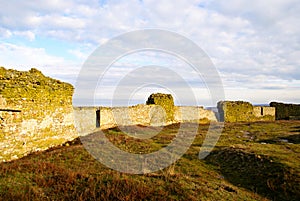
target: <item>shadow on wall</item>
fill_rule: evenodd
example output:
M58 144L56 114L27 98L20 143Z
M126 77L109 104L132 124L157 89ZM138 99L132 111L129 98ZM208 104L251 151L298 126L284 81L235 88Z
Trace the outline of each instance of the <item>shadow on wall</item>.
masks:
M251 153L247 153L242 150L231 148L225 148L214 151L205 159L207 163L214 165L220 168L220 172L225 178L227 180L233 184L248 189L261 195L269 198L273 200L298 200L300 196L300 186L296 175L292 175L291 171L289 171L283 164L274 162L266 156L260 156Z
M264 140L263 140L257 141L261 143L276 144L280 144L289 143L296 144L300 144L300 134L294 134L296 135L291 135L282 137L272 138Z
M96 110L96 128L100 128L100 110Z
M300 120L300 104L288 104L275 102L271 102L270 105L271 107L275 107L276 109L276 120Z

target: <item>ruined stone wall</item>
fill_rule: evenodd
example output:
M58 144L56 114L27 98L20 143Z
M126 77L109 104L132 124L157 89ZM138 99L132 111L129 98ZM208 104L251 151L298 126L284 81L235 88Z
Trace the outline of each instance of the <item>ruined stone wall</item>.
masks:
M95 130L95 129L99 127L99 121L97 125L97 113L98 107L75 107L73 108L74 114L74 125L79 134L82 135L88 134Z
M272 121L273 120L275 120L275 115L273 114L276 114L276 108L274 107L268 107L264 106L263 108L262 106L263 111L263 115L269 115L273 117Z
M18 158L32 152L46 149L53 146L59 145L80 135L88 134L100 128L102 129L109 128L119 125L125 126L128 125L161 126L179 122L193 121L206 123L209 121L215 121L216 119L213 113L205 110L201 107L175 107L172 96L164 94L155 94L149 97L146 105L143 104L129 107L117 107L113 108L103 107L72 107L72 101L73 87L69 84L45 76L35 68L28 71L19 71L7 69L0 67L0 74L0 161L6 161Z
M75 127L79 131L81 135L87 134L93 132L96 128L105 129L110 128L122 125L122 126L131 125L157 126L159 126L167 124L165 114L160 106L152 105L135 105L137 106L125 107L74 107L75 123Z
M254 106L253 109L253 113L255 117L260 117L261 116L263 111L262 112L262 107L258 106Z
M174 102L172 96L168 94L151 94L147 101L146 105L142 104L129 107L72 107L72 101L73 87L69 84L44 76L39 70L33 69L27 72L25 71L7 70L1 66L0 71L0 161L5 161L18 158L34 151L47 149L49 147L58 145L75 138L80 134L88 134L98 129L105 129L120 125L124 126L129 125L160 126L183 122L207 123L213 121L218 121L213 111L206 110L202 107L192 107L174 106ZM218 102L218 109L221 117L224 121L229 122L266 120L273 120L275 115L274 107L254 107L249 103L240 101L234 102L232 101ZM284 111L290 111L285 107L279 107ZM288 113L288 115L294 115L294 113ZM280 111L278 114L285 113Z
M175 106L175 110L174 118L175 122L190 122L203 123L216 122L217 120L217 119L213 111L207 110L206 110L202 107L184 106Z
M254 116L253 121L275 121L275 109L276 111L275 107L259 106L254 106L253 109L253 114Z
M147 100L146 105L140 104L135 106L127 107L116 107L112 108L106 107L99 107L100 117L100 128L104 128L102 129L113 127L119 125L133 125L156 126L162 126L172 124L174 123L187 122L208 123L212 121L218 121L213 111L206 110L201 107L190 107L174 106L173 97L169 94L164 94L159 93L155 94L151 94Z
M271 107L275 107L276 109L276 120L295 120L299 119L300 121L300 104L288 104L275 102L271 102L270 105Z
M139 104L139 105L127 107L74 107L75 119L75 125L82 135L90 133L94 131L97 127L101 129L105 129L114 127L119 126L138 125L149 126L162 126L171 124L175 123L190 122L203 123L216 122L217 119L213 111L203 109L203 107L181 106L174 106L174 119L168 122L166 113L162 106L153 104L147 105Z
M10 70L0 67L0 125L0 161L4 161L18 158L34 151L46 149L52 146L58 145L77 136L77 133L74 127L74 123L72 101L73 87L69 84L45 76L39 71L35 69L28 71L22 71Z
M164 111L161 106L153 105L143 105L142 104L138 105L129 107L116 107L112 108L106 107L100 107L100 127L104 129L107 128L113 127L119 125L133 125L156 126L160 126L172 123L172 122L166 120L166 115Z
M239 101L220 101L222 102L218 102L218 109L221 119L221 121L230 122L243 122L252 121L253 111L253 105L247 102Z
M147 105L158 105L162 107L165 112L166 116L166 121L170 122L174 121L174 101L172 95L170 94L154 93L156 94L151 94L146 102Z
M244 122L263 121L274 121L275 119L275 108L273 107L269 107L253 106L251 103L242 101L222 101L218 102L218 111L220 115L220 120L226 122Z

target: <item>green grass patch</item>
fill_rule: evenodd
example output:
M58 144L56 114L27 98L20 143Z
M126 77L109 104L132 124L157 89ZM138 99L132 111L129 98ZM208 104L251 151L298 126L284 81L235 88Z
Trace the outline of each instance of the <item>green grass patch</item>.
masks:
M192 145L184 155L176 162L163 170L142 175L136 175L121 173L108 168L95 160L84 148L79 139L66 143L62 146L54 147L42 152L37 152L17 160L0 164L0 200L250 200L299 200L300 196L299 180L300 176L300 154L299 135L300 121L280 121L276 122L227 123L214 151L204 160L198 160L198 154L208 129L208 125L199 125L196 137ZM106 136L115 146L132 153L150 153L168 145L175 137L180 125L176 124L161 128L148 128L137 126L104 130ZM129 131L145 134L159 133L153 137L148 139L139 139L125 134ZM186 133L192 132L192 127L198 124L186 124L184 128Z

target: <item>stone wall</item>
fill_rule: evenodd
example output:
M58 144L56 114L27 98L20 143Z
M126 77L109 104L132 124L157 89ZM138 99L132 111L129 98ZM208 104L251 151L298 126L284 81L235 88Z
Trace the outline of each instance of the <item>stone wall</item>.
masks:
M275 107L276 109L276 120L300 120L300 104L288 104L275 102L271 102L270 105L271 107Z
M183 106L176 106L174 112L175 110L174 118L175 122L192 122L201 123L216 122L217 120L216 116L214 112L210 110L206 110L202 107Z
M251 103L242 101L221 101L219 102L218 103L218 111L220 116L220 120L226 122L244 122L263 121L274 121L275 119L275 107L271 107L253 106Z
M162 108L165 112L166 117L166 121L172 122L173 120L174 122L174 101L172 95L170 94L154 93L156 94L151 94L146 102L147 105L158 105L162 107Z
M166 113L162 106L158 105L147 105L139 104L139 105L127 107L74 107L75 118L75 127L79 130L81 135L87 134L93 131L98 128L105 129L114 127L119 126L137 125L148 126L162 126L171 124L175 123L190 122L203 123L216 122L217 119L213 111L203 109L203 107L178 106L174 106L174 119L168 122Z
M88 134L95 130L95 129L99 127L99 126L97 123L97 112L98 108L96 107L75 107L73 108L74 114L74 122L76 130L82 135Z
M206 110L202 107L174 106L173 97L169 94L163 94L159 93L157 94L151 94L147 100L146 105L142 104L128 107L76 107L74 110L76 116L75 121L75 125L81 134L86 134L91 132L97 128L105 129L117 126L137 125L150 126L162 126L172 124L174 123L187 122L208 123L212 121L218 121L213 111Z
M273 117L274 117L273 121L274 119L275 121L275 116L274 116L276 109L275 107L261 106L254 106L253 111L253 115L254 113L255 117L261 117L269 115Z
M59 145L78 136L74 126L74 120L72 104L72 99L73 89L72 85L44 76L41 72L35 69L28 71L22 71L10 70L0 67L0 148L1 152L0 157L0 161L5 161L18 158L34 151L47 149L52 146Z
M28 71L19 71L7 69L0 67L0 148L1 152L0 157L0 161L6 161L16 159L29 153L40 150L44 150L50 147L62 144L79 136L91 133L96 129L105 129L120 125L124 126L129 125L160 126L181 122L191 122L206 123L210 121L216 121L214 113L210 111L205 110L201 107L175 107L172 96L167 94L152 94L149 98L146 105L142 104L129 107L72 107L72 101L73 87L69 84L45 76L35 68Z
M217 120L215 113L202 107L175 106L171 94L151 94L147 101L146 105L142 104L128 107L72 107L72 101L73 87L69 84L45 76L39 71L35 69L28 71L24 71L8 70L0 66L0 161L5 161L18 158L32 152L39 150L43 150L53 146L59 145L78 136L88 134L98 129L105 129L117 126L135 125L152 126L162 126L176 123L187 122L206 123ZM223 101L218 103L218 109L221 120L228 122L245 122L275 119L275 108L276 108L276 119L285 119L299 116L299 105L270 103L276 107L257 107L247 102L237 101Z
M262 107L263 111L263 115L269 115L274 117L274 121L275 119L274 113L275 115L276 113L276 108L274 107Z
M104 107L100 107L100 127L102 128L106 128L113 127L119 125L134 125L155 126L159 126L167 124L171 122L167 122L165 113L161 106L153 105L145 105L139 104L139 105L128 107L116 107L112 108Z
M80 133L82 135L90 133L98 128L105 129L114 127L122 125L122 126L133 125L156 126L164 124L165 118L164 114L162 111L160 106L150 105L135 105L137 106L125 107L74 107L75 121L75 127Z
M220 101L222 102L218 102L218 111L220 115L221 121L230 122L241 122L252 121L252 119L253 105L247 102L239 101Z

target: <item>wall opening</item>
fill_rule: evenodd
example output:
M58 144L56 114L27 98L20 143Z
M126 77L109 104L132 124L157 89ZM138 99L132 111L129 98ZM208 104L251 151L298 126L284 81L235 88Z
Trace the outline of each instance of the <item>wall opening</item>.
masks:
M100 110L96 110L96 128L99 128L100 126Z

